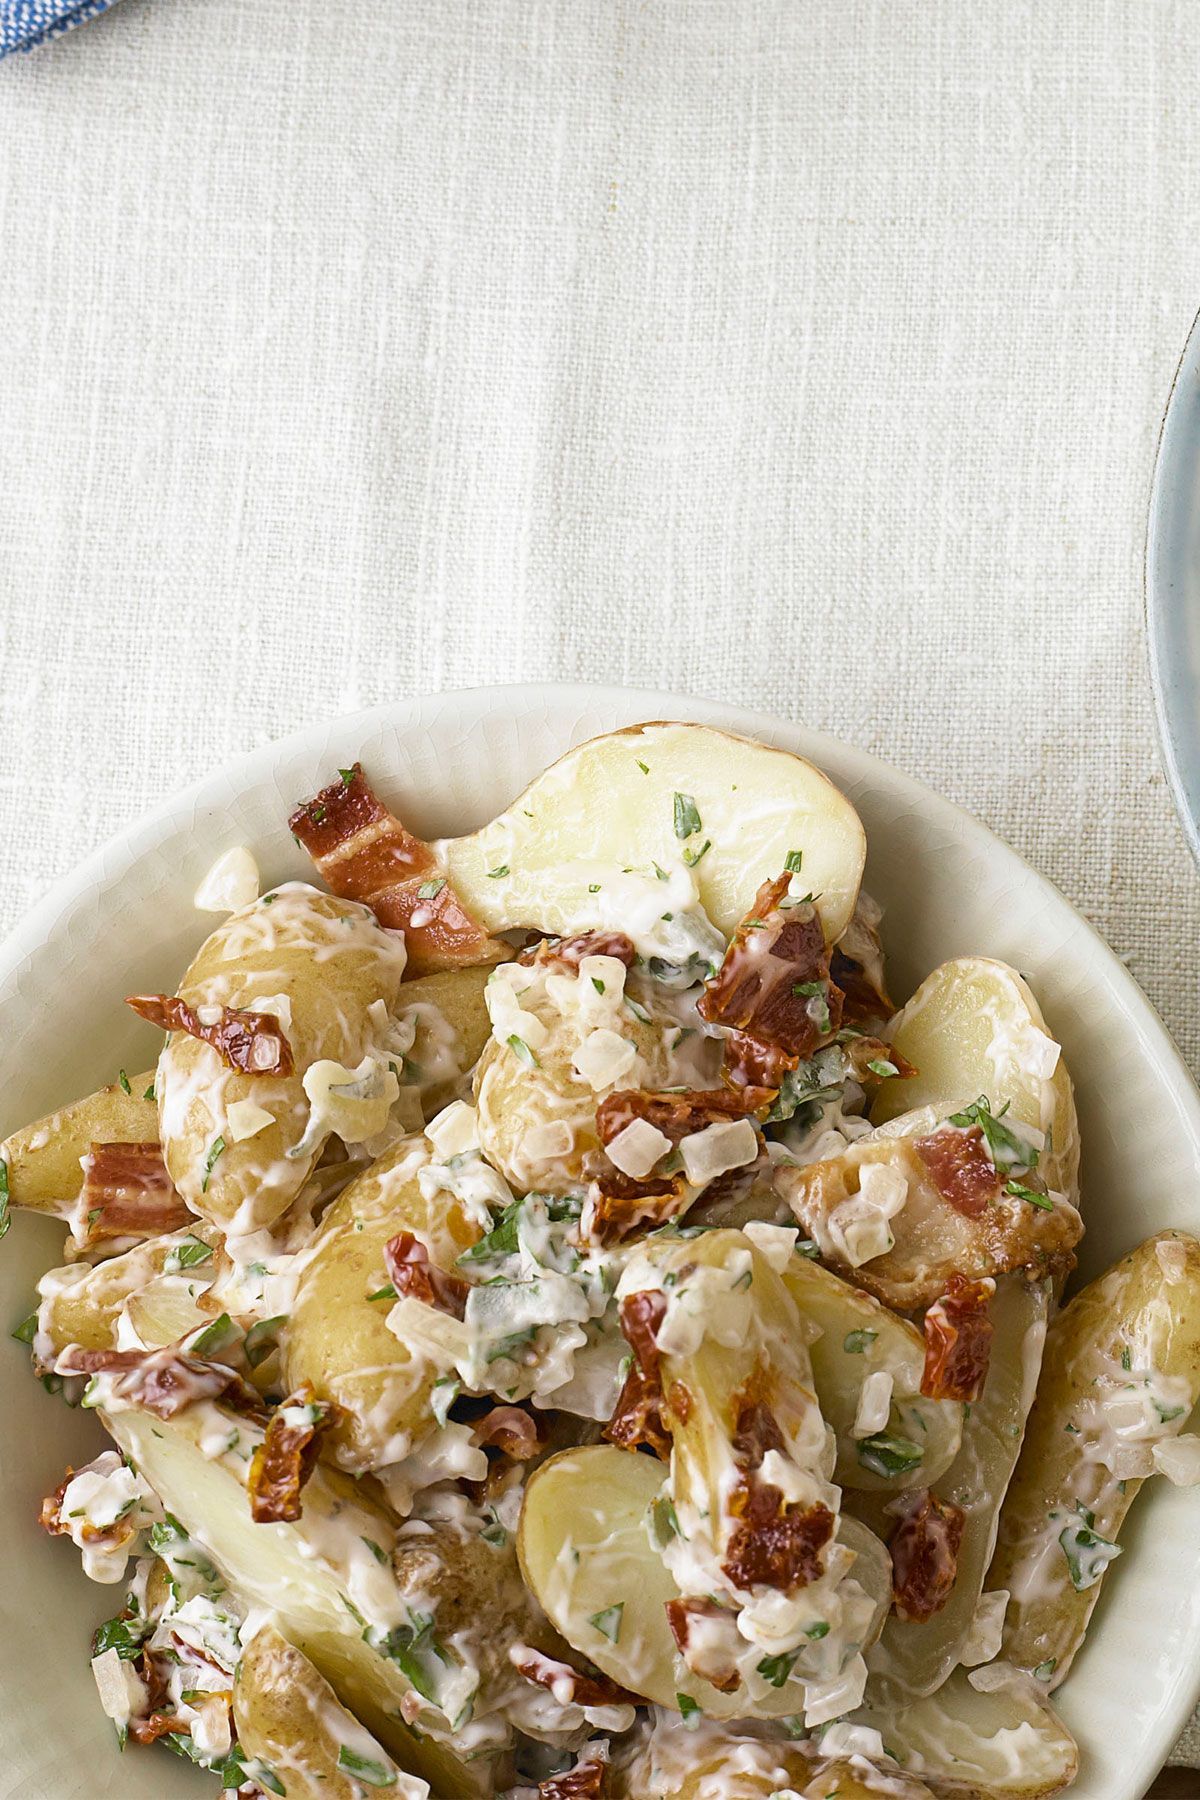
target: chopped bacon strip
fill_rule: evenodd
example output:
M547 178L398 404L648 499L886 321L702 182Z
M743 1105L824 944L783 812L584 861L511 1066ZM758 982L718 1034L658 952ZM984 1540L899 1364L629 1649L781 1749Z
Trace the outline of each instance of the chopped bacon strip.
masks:
M623 1449L633 1451L643 1444L664 1460L670 1458L671 1438L662 1416L663 1401L660 1360L655 1334L665 1315L666 1302L662 1293L643 1291L626 1297L620 1305L620 1326L634 1353L634 1361L625 1380L614 1411L605 1431L608 1440Z
M832 951L830 974L843 996L842 1024L858 1027L878 1025L890 1019L895 1009L887 991L871 980L862 964L837 947Z
M977 1219L983 1216L988 1206L1000 1193L1000 1179L986 1146L982 1131L977 1125L964 1130L944 1125L931 1135L914 1140L913 1147L928 1171L933 1184L943 1199L964 1217Z
M247 1480L251 1514L255 1522L291 1522L301 1518L301 1490L316 1466L320 1435L333 1425L337 1409L330 1403L317 1400L311 1387L306 1385L284 1401L271 1417L263 1442L254 1450Z
M581 1707L603 1707L640 1704L636 1697L601 1673L590 1675L577 1670L569 1664L555 1660L526 1644L519 1643L509 1646L509 1659L523 1678L550 1691L559 1704L575 1704Z
M895 1611L903 1621L926 1622L944 1606L953 1589L957 1573L957 1559L962 1540L966 1515L959 1506L943 1501L926 1489L904 1495L905 1510L888 1543L893 1567L893 1592Z
M830 955L819 916L811 903L787 901L792 876L786 872L760 887L750 914L738 926L718 972L706 984L696 1008L708 1022L729 1027L735 1035L726 1060L731 1080L742 1085L751 1074L764 1085L778 1087L785 1069L794 1067L837 1033L841 1021L842 993L830 977Z
M461 1277L441 1269L431 1262L427 1247L411 1233L401 1232L386 1244L384 1252L385 1267L398 1295L419 1300L460 1320L464 1318L470 1284Z
M227 1007L194 1007L182 998L158 994L129 995L126 1002L141 1018L166 1031L180 1031L209 1045L229 1068L250 1075L290 1076L295 1069L290 1044L276 1015ZM211 1011L219 1016L207 1023L199 1015Z
M288 823L335 895L368 904L384 928L403 931L408 955L407 975L413 976L450 968L498 961L507 952L467 912L442 872L431 846L411 834L380 802L356 761L351 769L293 812Z
M542 1780L537 1788L541 1800L603 1800L606 1784L607 1764L602 1759L593 1757L586 1761L576 1763L572 1769Z
M762 1401L746 1396L738 1406L733 1437L733 1455L742 1475L729 1500L735 1520L727 1542L724 1572L742 1589L762 1585L790 1593L818 1578L824 1570L821 1551L832 1536L837 1520L822 1503L806 1508L787 1501L781 1490L759 1478L758 1471L768 1450L783 1451L785 1442L774 1415Z
M927 1310L924 1319L925 1363L919 1392L938 1400L975 1401L982 1390L988 1368L994 1327L989 1316L989 1303L996 1289L994 1279L969 1280L956 1271L950 1276L945 1293Z
M131 1237L143 1239L178 1230L193 1218L173 1186L158 1142L114 1143L92 1143L82 1162L84 1182L72 1215L75 1248L86 1250L101 1242Z
M90 1350L71 1345L55 1360L55 1372L64 1375L117 1374L112 1387L112 1398L166 1420L201 1400L221 1399L243 1411L260 1410L261 1398L234 1370L187 1353L174 1344L153 1350Z
M626 934L616 931L590 930L569 937L544 939L522 951L517 960L523 963L548 966L560 970L577 970L583 958L603 955L621 961L627 970L632 969L636 960L636 948Z
M472 1428L472 1440L478 1447L494 1447L515 1462L530 1461L541 1447L537 1423L529 1412L518 1406L496 1406L477 1420Z
M735 1663L740 1644L735 1614L709 1597L690 1596L671 1600L665 1603L668 1625L680 1654L691 1671L721 1692L733 1692L741 1680ZM704 1628L693 1643L693 1626L696 1621L704 1621Z

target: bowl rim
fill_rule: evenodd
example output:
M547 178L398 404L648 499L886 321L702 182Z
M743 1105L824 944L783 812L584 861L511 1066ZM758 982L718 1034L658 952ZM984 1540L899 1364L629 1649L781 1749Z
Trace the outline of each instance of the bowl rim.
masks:
M830 777L854 797L855 786L874 778L926 816L980 845L1001 868L1007 865L1035 888L1051 916L1056 915L1085 943L1096 970L1124 1016L1152 1048L1157 1079L1167 1086L1196 1146L1200 1149L1200 1090L1163 1020L1123 963L1099 933L1056 886L971 813L914 776L840 738L782 717L702 697L610 683L533 682L442 690L413 695L321 719L224 761L182 789L169 793L103 842L32 902L0 943L0 992L9 987L74 906L99 890L115 887L137 863L180 826L185 815L200 816L213 789L260 782L291 756L308 752L321 735L365 735L381 726L395 728L423 704L443 702L465 719L502 707L519 717L535 708L608 705L643 722L676 719L704 724L768 742L803 739L802 753L828 771L830 761L854 772ZM1146 1727L1129 1766L1119 1800L1137 1800L1162 1765L1200 1699L1200 1639L1193 1646L1191 1674L1166 1699L1153 1724Z

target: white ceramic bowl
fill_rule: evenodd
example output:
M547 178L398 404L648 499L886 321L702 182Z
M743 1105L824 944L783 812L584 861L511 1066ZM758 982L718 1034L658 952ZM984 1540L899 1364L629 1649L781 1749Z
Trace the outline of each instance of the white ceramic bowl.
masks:
M121 1004L125 993L173 986L208 925L189 899L216 854L236 843L252 844L269 882L312 873L286 828L289 809L357 756L402 817L422 835L458 833L484 823L555 757L580 740L637 720L686 717L729 728L807 755L846 790L862 814L870 847L867 886L882 902L894 989L903 996L940 960L972 950L1008 959L1031 979L1077 1084L1084 1151L1085 1275L1097 1272L1158 1226L1200 1227L1200 1096L1159 1020L1119 961L1055 889L973 819L911 779L832 739L768 717L649 691L533 685L402 702L306 729L207 778L121 835L44 898L0 950L0 1134L152 1058L157 1038ZM40 1500L70 1463L87 1460L99 1428L45 1395L28 1374L24 1348L6 1343L0 1431L0 1610L0 1792L6 1800L179 1800L210 1792L212 1779L158 1750L117 1753L87 1670L88 1633L120 1596L87 1583L71 1547L45 1538L35 1523ZM1090 1635L1059 1701L1084 1757L1075 1800L1138 1800L1184 1723L1200 1689L1200 1492L1174 1491L1159 1481L1148 1486L1124 1531L1125 1556L1108 1581ZM0 1250L4 1302L13 1325L28 1312L37 1274L60 1259L61 1226L19 1215Z

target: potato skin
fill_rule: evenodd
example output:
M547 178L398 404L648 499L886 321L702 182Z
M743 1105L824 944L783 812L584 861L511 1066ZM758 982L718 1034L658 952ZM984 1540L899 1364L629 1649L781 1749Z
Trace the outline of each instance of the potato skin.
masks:
M82 1279L47 1296L39 1309L39 1328L58 1354L71 1344L94 1350L115 1348L118 1317L127 1299L161 1273L170 1251L185 1238L194 1238L216 1249L220 1238L215 1228L197 1220L194 1229L149 1241L89 1269ZM195 1271L198 1281L207 1281L216 1270L212 1259L198 1264Z
M79 1163L94 1143L153 1142L159 1137L156 1101L144 1097L155 1081L154 1070L129 1077L129 1093L118 1083L111 1084L20 1129L0 1144L0 1160L7 1164L10 1204L67 1217L82 1188L84 1175Z
M294 1200L310 1174L322 1145L295 1159L286 1154L300 1145L310 1113L301 1078L308 1065L325 1057L352 1067L362 1059L371 1037L368 1007L377 999L394 1006L406 958L401 936L383 931L367 908L293 882L230 916L204 942L180 984L179 995L194 1006L219 1005L269 1011L272 997L284 995L291 1018L282 1021L296 1067L292 1076L248 1075L229 1068L209 1045L180 1032L171 1036L160 1058L156 1078L160 1132L167 1167L176 1186L192 1210L220 1224L246 1232L274 1222ZM229 1104L250 1098L273 1115L275 1122L251 1138L233 1141L226 1119ZM224 1146L213 1160L213 1147L219 1138Z
M388 1791L398 1797L405 1793L406 1780L385 1750L372 1743L368 1752L363 1728L343 1709L332 1687L308 1660L270 1624L263 1625L243 1650L233 1684L233 1711L238 1738L247 1756L260 1760L283 1780L288 1796L298 1800L359 1800L364 1788L338 1765L339 1748L344 1744L369 1757L392 1776ZM415 1781L407 1791L414 1796L419 1790Z
M391 1301L367 1299L387 1282L383 1258L385 1244L402 1230L411 1231L427 1244L433 1261L446 1269L482 1235L458 1202L442 1191L426 1201L420 1190L417 1173L430 1157L424 1137L407 1137L350 1184L329 1209L317 1230L285 1334L284 1367L289 1392L308 1382L319 1398L333 1400L344 1410L325 1441L339 1464L360 1473L406 1455L406 1441L421 1438L433 1423L427 1402L437 1371L415 1366L407 1350L386 1324Z
M1087 1451L1098 1442L1085 1408L1095 1401L1097 1371L1119 1386L1125 1349L1134 1371L1148 1368L1182 1383L1180 1403L1190 1412L1200 1394L1200 1241L1177 1231L1165 1231L1154 1235L1074 1297L1048 1329L1042 1375L1020 1458L1001 1510L999 1541L985 1585L1011 1590L1001 1656L1028 1673L1052 1663L1042 1678L1050 1689L1062 1681L1081 1642L1105 1577L1080 1591L1073 1586L1065 1554L1051 1552L1046 1537L1057 1538L1050 1512L1068 1512L1081 1502L1094 1514L1095 1535L1113 1541L1142 1482L1131 1477L1122 1482ZM1174 1279L1157 1254L1161 1245L1179 1245L1165 1254L1180 1263Z
M843 1800L932 1800L928 1786L898 1770L872 1775L858 1757L853 1762L815 1757L791 1743L775 1741L707 1721L683 1733L674 1721L652 1731L646 1743L625 1766L615 1772L615 1800L657 1800L669 1794L672 1800L768 1800L782 1791L793 1791L804 1800L823 1800L832 1794Z
M410 1055L422 1075L419 1083L425 1115L429 1117L456 1096L463 1078L475 1067L491 1033L484 993L493 964L446 970L404 982L396 1002L397 1014L415 1008L416 1037ZM435 1022L424 1010L434 1007L453 1035L453 1042L439 1050L435 1042Z

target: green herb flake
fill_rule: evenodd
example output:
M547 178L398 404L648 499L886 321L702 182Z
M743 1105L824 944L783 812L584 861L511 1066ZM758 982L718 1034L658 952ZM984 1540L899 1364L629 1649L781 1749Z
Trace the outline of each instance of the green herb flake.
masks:
M393 1283L387 1282L378 1289L367 1295L367 1301L390 1300L398 1299L398 1293Z
M803 854L801 850L792 849L788 852L785 859L784 868L786 873L800 873L802 868Z
M677 1514L671 1498L659 1495L652 1504L650 1510L651 1535L656 1547L661 1550L673 1537L682 1535Z
M500 879L509 875L510 871L508 864L501 864L487 872L487 878L492 879Z
M214 1253L211 1247L195 1237L188 1236L169 1251L163 1265L164 1273L176 1273L195 1266L211 1259Z
M1122 1347L1120 1358L1122 1369L1126 1372L1130 1372L1132 1368L1132 1359L1130 1346L1126 1344Z
M687 867L694 868L711 847L711 839L705 839L702 845L697 848L685 847L683 851L683 861Z
M131 1096L132 1091L128 1075L123 1067L119 1072L119 1084L122 1090L126 1095Z
M6 1159L0 1158L0 1240L6 1235L11 1225L9 1169Z
M819 1246L815 1240L809 1239L797 1239L794 1248L794 1253L808 1260L818 1260L820 1253Z
M31 1345L38 1329L38 1313L35 1311L12 1331L11 1335L13 1339L26 1345Z
M343 1743L338 1750L337 1766L368 1786L378 1789L396 1786L396 1775L380 1762L361 1756Z
M201 1188L202 1193L207 1192L212 1171L216 1162L226 1149L226 1143L224 1137L219 1135L214 1140L209 1150L204 1167L204 1173Z
M138 1630L136 1622L121 1616L117 1616L106 1621L97 1628L92 1638L92 1656L96 1657L111 1649L115 1649L122 1660L134 1661L140 1653L143 1634Z
M640 759L635 759L638 767L642 773L648 775L650 771L648 765Z
M897 1076L899 1072L898 1067L892 1062L885 1058L874 1058L868 1060L867 1065L868 1070L880 1078L885 1079Z
M1034 1679L1043 1682L1048 1682L1053 1674L1057 1664L1057 1658L1051 1657L1038 1665L1033 1671Z
M860 1355L876 1340L878 1333L870 1329L855 1329L846 1335L843 1342L843 1349L847 1354Z
M673 796L674 822L675 837L684 840L700 832L702 828L702 822L693 797L688 794L676 792Z
M417 890L417 899L428 900L435 899L447 885L444 877L422 883Z
M1073 1515L1067 1515L1070 1521L1059 1534L1058 1541L1065 1557L1072 1586L1079 1593L1099 1583L1108 1564L1123 1553L1118 1545L1099 1536L1094 1529L1094 1513L1078 1502Z
M756 1665L758 1674L773 1687L777 1689L782 1688L790 1677L797 1658L797 1653L793 1652L766 1657Z
M1054 1210L1053 1201L1046 1195L1015 1179L1010 1179L1005 1183L1004 1192L1015 1197L1022 1198L1037 1209L1050 1212Z
M286 1322L286 1315L278 1315L255 1322L247 1332L243 1346L248 1364L253 1369L259 1367L277 1348L279 1331Z
M155 1085L151 1083L144 1092L142 1098L146 1101L152 1102L156 1100Z
M599 893L601 884L597 883L588 884L587 892L591 894Z
M998 1169L1031 1169L1037 1166L1039 1151L1012 1131L1002 1121L1009 1108L1007 1102L998 1114L994 1112L987 1097L981 1095L970 1105L957 1113L950 1115L947 1122L951 1125L964 1130L977 1125L982 1134L993 1162Z
M202 1358L226 1348L238 1336L238 1331L228 1313L222 1313L187 1342L188 1352Z
M824 1621L818 1621L806 1628L805 1634L809 1639L818 1640L825 1638L829 1634L830 1628L829 1622Z
M353 767L348 768L339 768L338 772L345 786L350 786L354 779L355 771Z
M906 1474L917 1468L923 1459L923 1449L910 1440L885 1433L878 1433L859 1441L857 1448L858 1459L862 1466L875 1473L888 1478Z
M588 1617L588 1623L607 1640L614 1644L618 1642L621 1628L624 1603L618 1603Z
M605 982L600 977L591 977L593 987L598 994L604 995L606 988Z
M693 1730L698 1728L702 1715L702 1710L698 1702L688 1695L681 1693L676 1693L676 1701L685 1727Z
M509 1047L521 1062L527 1067L532 1069L540 1067L539 1060L527 1042L515 1033L509 1035L506 1041Z

